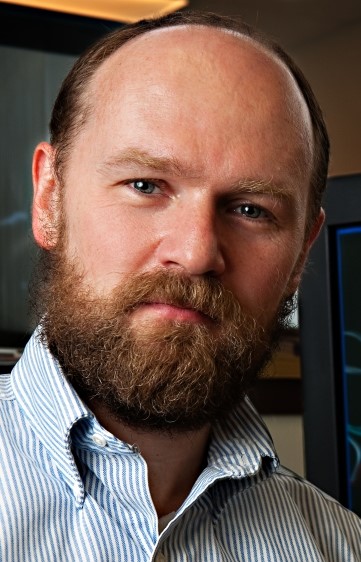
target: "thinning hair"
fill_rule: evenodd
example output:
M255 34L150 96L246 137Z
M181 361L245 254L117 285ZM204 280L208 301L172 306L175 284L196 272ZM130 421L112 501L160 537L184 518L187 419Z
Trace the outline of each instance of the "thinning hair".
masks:
M329 159L329 139L322 112L310 85L300 69L280 45L240 19L199 11L183 11L174 13L155 19L143 20L116 30L103 37L86 51L77 61L64 81L55 103L50 123L51 143L56 149L54 166L56 174L61 177L66 163L69 150L77 134L86 121L93 104L87 95L89 83L99 66L115 52L130 40L156 29L187 25L204 26L232 31L236 34L249 38L272 54L286 66L295 80L308 108L312 124L314 149L311 179L307 227L310 227L319 212L326 183Z

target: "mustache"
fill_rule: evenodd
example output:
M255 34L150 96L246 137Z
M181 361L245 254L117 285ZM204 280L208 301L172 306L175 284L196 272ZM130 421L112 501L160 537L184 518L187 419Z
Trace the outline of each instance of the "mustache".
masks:
M133 275L125 280L120 287L113 292L113 301L118 303L118 311L127 314L140 305L146 303L161 303L194 310L203 314L215 322L220 323L227 319L239 316L240 312L240 307L238 302L230 291L225 288L219 280L209 277L191 278L173 271L163 270L154 270L149 272Z

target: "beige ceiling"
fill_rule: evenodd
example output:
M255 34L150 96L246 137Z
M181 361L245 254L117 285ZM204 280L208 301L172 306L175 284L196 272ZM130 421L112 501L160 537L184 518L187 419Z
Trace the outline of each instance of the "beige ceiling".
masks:
M287 49L292 50L340 30L340 28L351 25L361 20L361 0L220 0L189 0L189 7L196 9L203 9L229 15L240 15L248 23L256 26L271 35Z

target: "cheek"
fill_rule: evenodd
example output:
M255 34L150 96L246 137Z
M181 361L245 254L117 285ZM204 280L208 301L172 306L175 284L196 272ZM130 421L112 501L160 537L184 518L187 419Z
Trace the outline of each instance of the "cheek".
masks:
M249 247L247 252L237 258L237 266L233 268L232 279L229 283L229 287L239 301L249 312L257 317L266 321L274 316L277 311L282 300L294 292L293 283L294 273L298 259L298 253L292 252L285 246L282 250L282 246L263 243L264 245Z
M85 277L90 284L101 292L112 288L119 283L120 278L128 273L138 271L147 261L152 250L152 242L148 232L136 225L132 216L126 213L120 213L113 208L96 206L91 209L83 208L73 206L68 216L66 227L67 237L67 247L68 255L74 258L85 273Z

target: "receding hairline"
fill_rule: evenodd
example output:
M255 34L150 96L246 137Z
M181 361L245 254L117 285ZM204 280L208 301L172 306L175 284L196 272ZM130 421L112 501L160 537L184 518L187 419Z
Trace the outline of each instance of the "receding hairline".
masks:
M235 39L235 43L241 46L251 47L250 52L265 58L274 63L271 73L276 76L278 71L283 81L281 88L293 94L293 103L297 102L298 107L292 107L292 112L296 109L296 113L303 114L301 118L304 122L311 135L310 139L312 143L311 151L314 152L314 139L311 115L309 108L302 92L293 74L287 65L271 48L263 44L257 39L244 34L239 31L227 28L210 26L203 24L184 23L176 26L171 25L149 30L128 40L120 46L97 67L91 76L82 93L82 103L84 104L87 93L91 91L92 87L96 88L97 79L107 67L110 67L114 58L121 56L124 51L124 60L128 62L132 57L132 46L146 42L154 36L163 36L170 33L175 34L192 33L192 38L195 28L203 32L207 35L212 35L227 36ZM88 110L93 109L96 102L96 96L92 96L88 102ZM134 54L135 61L143 55L136 51ZM237 60L233 63L237 67Z
M232 37L239 42L253 47L255 51L264 55L285 71L295 85L303 100L304 99L301 91L292 73L286 64L277 53L273 51L271 46L262 41L261 37L247 35L241 31L219 26L211 26L204 23L196 23L189 22L176 25L170 25L158 28L150 29L129 39L123 43L112 53L103 60L95 70L86 86L84 94L104 66L110 64L113 58L117 57L122 52L132 48L133 45L147 41L153 36L188 32L192 32L196 29L202 30L211 35L216 34Z

